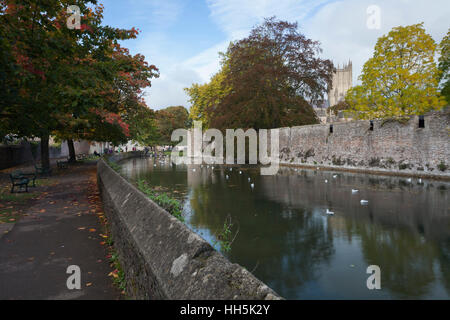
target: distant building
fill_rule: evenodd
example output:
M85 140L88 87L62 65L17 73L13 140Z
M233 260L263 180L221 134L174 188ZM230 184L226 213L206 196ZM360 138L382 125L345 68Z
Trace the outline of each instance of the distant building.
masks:
M352 86L352 63L350 60L348 64L344 64L341 69L338 64L338 66L335 73L333 74L332 83L332 89L328 93L329 106L333 106L340 102L340 101L344 99L347 92Z
M338 111L338 115L333 114L328 108L337 104L344 99L347 92L352 86L352 63L350 60L348 64L344 64L341 69L339 65L338 65L332 79L332 89L328 93L328 101L320 105L314 106L314 110L321 124L322 123L327 123L349 121L353 119L346 117L342 111Z

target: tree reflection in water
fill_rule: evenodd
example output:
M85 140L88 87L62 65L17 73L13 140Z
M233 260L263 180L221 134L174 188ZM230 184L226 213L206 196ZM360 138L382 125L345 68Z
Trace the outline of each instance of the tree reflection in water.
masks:
M239 233L227 255L231 261L241 264L283 296L290 299L303 298L394 298L398 299L427 298L450 299L450 217L447 211L449 183L437 182L408 183L405 178L381 177L347 173L337 173L321 171L284 169L276 176L259 176L259 170L242 168L243 174L239 175L237 170L226 171L217 166L214 171L205 167L199 168L194 172L183 167L154 167L145 160L124 163L124 172L132 179L147 177L151 184L168 188L172 195L184 201L184 209L189 225L211 243L218 235L226 218L230 214L235 228L239 227ZM367 265L380 265L382 275L382 290L370 291L365 286ZM335 216L327 216L323 213L327 208L335 212ZM361 206L360 199L369 199L369 206ZM249 187L248 177L256 184L254 189ZM352 194L350 189L359 189L358 194Z

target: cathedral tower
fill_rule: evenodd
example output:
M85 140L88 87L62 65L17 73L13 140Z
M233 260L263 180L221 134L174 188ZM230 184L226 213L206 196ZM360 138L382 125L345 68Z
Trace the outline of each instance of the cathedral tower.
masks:
M349 60L348 64L344 64L341 69L338 64L338 66L335 73L333 74L332 83L332 89L328 93L329 106L333 106L335 105L345 98L345 96L348 90L352 85L352 62Z

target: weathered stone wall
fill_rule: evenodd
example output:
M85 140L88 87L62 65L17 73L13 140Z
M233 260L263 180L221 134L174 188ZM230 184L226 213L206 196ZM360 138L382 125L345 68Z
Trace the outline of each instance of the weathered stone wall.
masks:
M102 159L98 164L98 183L103 201L106 214L110 223L115 247L119 254L121 263L126 275L127 293L135 299L278 299L278 295L241 266L231 263L204 240L152 201L108 166Z
M0 146L0 170L3 169L16 166L30 161L33 159L31 151L29 144L24 143L19 145L5 146Z
M401 123L393 121L377 120L373 121L374 127L371 132L369 121L354 121L346 123L333 123L333 132L330 134L330 124L305 126L280 129L280 153L281 163L286 164L309 165L339 168L357 168L371 171L385 171L431 175L450 176L449 168L444 168L450 165L450 110L430 113L425 116L425 128L419 128L419 116L411 117L407 123Z
M40 143L36 149L36 158L34 159L32 154L31 147L29 142L23 142L18 145L4 145L0 146L0 170L20 165L26 163L34 161L40 161ZM49 146L49 155L50 159L53 159L62 157L60 148Z

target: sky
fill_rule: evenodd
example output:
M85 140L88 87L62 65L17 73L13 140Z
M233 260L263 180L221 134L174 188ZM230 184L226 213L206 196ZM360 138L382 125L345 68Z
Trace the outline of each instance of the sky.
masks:
M132 54L142 53L148 62L157 66L160 71L160 77L152 80L152 87L145 90L145 98L148 106L155 110L173 106L182 105L189 109L190 104L183 88L189 87L194 83L205 83L220 67L219 52L225 52L230 41L246 38L253 26L261 23L266 17L276 16L280 20L298 23L300 32L312 39L320 41L323 51L320 56L332 60L336 66L352 60L353 66L353 84L358 84L358 79L363 65L372 55L376 40L396 26L404 26L424 22L425 29L437 42L441 41L450 26L450 2L445 0L245 0L99 0L105 6L104 23L113 27L126 28L135 27L142 30L137 39L124 41L122 45L128 48Z

